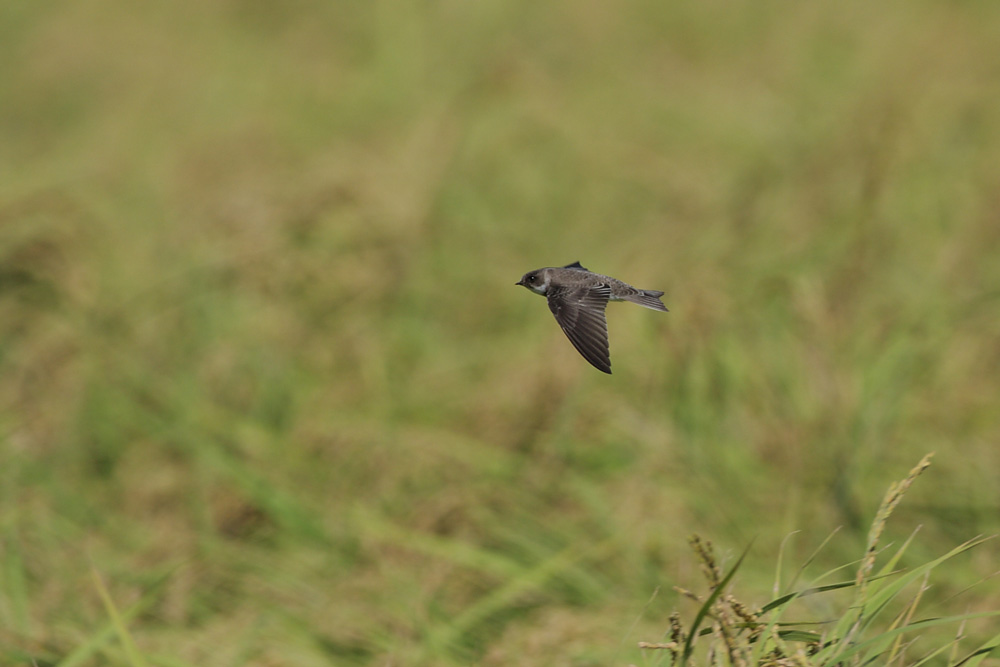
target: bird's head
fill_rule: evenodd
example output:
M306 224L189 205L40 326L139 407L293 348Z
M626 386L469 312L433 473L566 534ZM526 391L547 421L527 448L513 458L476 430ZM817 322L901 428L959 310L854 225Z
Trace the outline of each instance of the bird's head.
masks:
M550 278L546 269L540 269L524 274L520 280L514 284L523 286L532 291L540 295L545 295L549 286Z

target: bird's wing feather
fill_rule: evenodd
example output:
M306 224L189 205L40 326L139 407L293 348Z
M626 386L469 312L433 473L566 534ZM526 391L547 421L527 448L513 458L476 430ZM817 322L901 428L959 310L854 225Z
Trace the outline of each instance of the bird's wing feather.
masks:
M574 346L588 362L605 373L611 373L610 356L605 311L611 292L607 285L599 285L550 288L547 296L549 306L561 328Z

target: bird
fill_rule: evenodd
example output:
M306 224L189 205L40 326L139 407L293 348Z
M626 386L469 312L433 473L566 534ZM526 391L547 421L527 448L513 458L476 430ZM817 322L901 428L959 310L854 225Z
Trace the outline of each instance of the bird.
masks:
M547 298L549 307L562 330L580 354L593 366L604 373L611 374L610 354L605 311L608 301L628 301L653 310L668 312L661 300L664 291L638 289L620 280L592 272L577 262L561 267L545 267L525 273L516 284Z

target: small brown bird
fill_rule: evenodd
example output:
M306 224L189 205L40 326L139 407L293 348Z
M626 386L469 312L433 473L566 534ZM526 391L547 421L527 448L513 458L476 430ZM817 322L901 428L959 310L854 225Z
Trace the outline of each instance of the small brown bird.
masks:
M540 295L546 296L550 308L563 331L574 346L588 362L601 371L611 374L611 367L605 309L609 301L629 301L650 309L668 312L660 298L665 292L638 289L615 278L590 272L577 261L564 267L546 267L526 273L517 283Z

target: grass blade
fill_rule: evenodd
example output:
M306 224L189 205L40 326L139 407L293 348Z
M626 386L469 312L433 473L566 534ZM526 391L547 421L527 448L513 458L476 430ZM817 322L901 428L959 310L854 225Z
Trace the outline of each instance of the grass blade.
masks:
M135 644L127 628L126 623L113 601L103 581L96 568L92 567L91 572L95 585L113 625L130 663L134 667L149 667Z
M702 605L696 615L686 639L685 644L680 663L682 667L686 665L693 652L693 641L700 625L704 619L709 613L711 607L719 597L732 579L750 550L752 542L747 546L734 565L718 584Z

